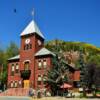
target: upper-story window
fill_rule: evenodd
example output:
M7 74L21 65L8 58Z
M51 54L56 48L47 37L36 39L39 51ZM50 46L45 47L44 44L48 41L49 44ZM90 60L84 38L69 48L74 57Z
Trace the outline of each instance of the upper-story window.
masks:
M11 66L11 75L14 76L15 67L13 63Z
M43 67L46 68L47 66L47 60L45 60L47 59L43 60Z
M41 69L42 67L42 60L38 60L38 69Z
M19 71L19 65L20 64L16 63L16 67L15 72L18 73Z
M32 49L32 44L25 44L24 46L24 50L27 50Z
M24 70L29 70L29 65L30 67L29 62L30 61L28 61L24 63Z

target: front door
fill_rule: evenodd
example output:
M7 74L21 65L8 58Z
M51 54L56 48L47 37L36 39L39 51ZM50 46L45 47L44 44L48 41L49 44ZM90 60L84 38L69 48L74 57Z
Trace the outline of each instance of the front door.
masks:
M24 88L29 88L30 86L30 81L28 80L24 80Z

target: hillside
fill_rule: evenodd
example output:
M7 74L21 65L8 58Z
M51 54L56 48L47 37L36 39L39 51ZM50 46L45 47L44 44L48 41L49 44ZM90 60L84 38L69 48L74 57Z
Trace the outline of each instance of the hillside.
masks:
M62 54L63 54L63 55L66 59L66 60L70 65L75 66L77 62L80 58L80 52L82 52L84 56L84 61L87 62L88 58L91 56L95 55L99 55L100 53L100 48L98 48L95 46L87 43L81 42L68 42L60 40L51 40L53 41L49 41L45 43L45 47L49 49L50 50L55 53L58 52Z
M53 41L49 41L45 43L45 45L49 50L53 50L54 47L57 46L63 51L68 51L72 50L75 51L79 51L80 49L81 48L87 51L87 52L95 54L96 53L100 53L100 48L98 48L95 46L94 45L83 42L71 42L73 41L69 42L60 40L51 40ZM85 51L84 50L84 52L85 52Z

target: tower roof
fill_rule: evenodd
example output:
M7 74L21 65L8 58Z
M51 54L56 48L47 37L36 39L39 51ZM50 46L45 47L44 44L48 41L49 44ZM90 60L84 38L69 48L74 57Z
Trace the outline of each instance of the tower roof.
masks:
M32 34L36 33L37 34L44 39L44 36L39 29L34 20L32 20L22 32L21 35L22 36L30 34Z

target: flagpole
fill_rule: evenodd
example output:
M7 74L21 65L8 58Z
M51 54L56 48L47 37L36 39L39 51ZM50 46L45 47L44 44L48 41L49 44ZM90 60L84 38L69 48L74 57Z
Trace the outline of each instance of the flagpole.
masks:
M34 19L34 8L33 8L31 13L32 19L33 21Z

